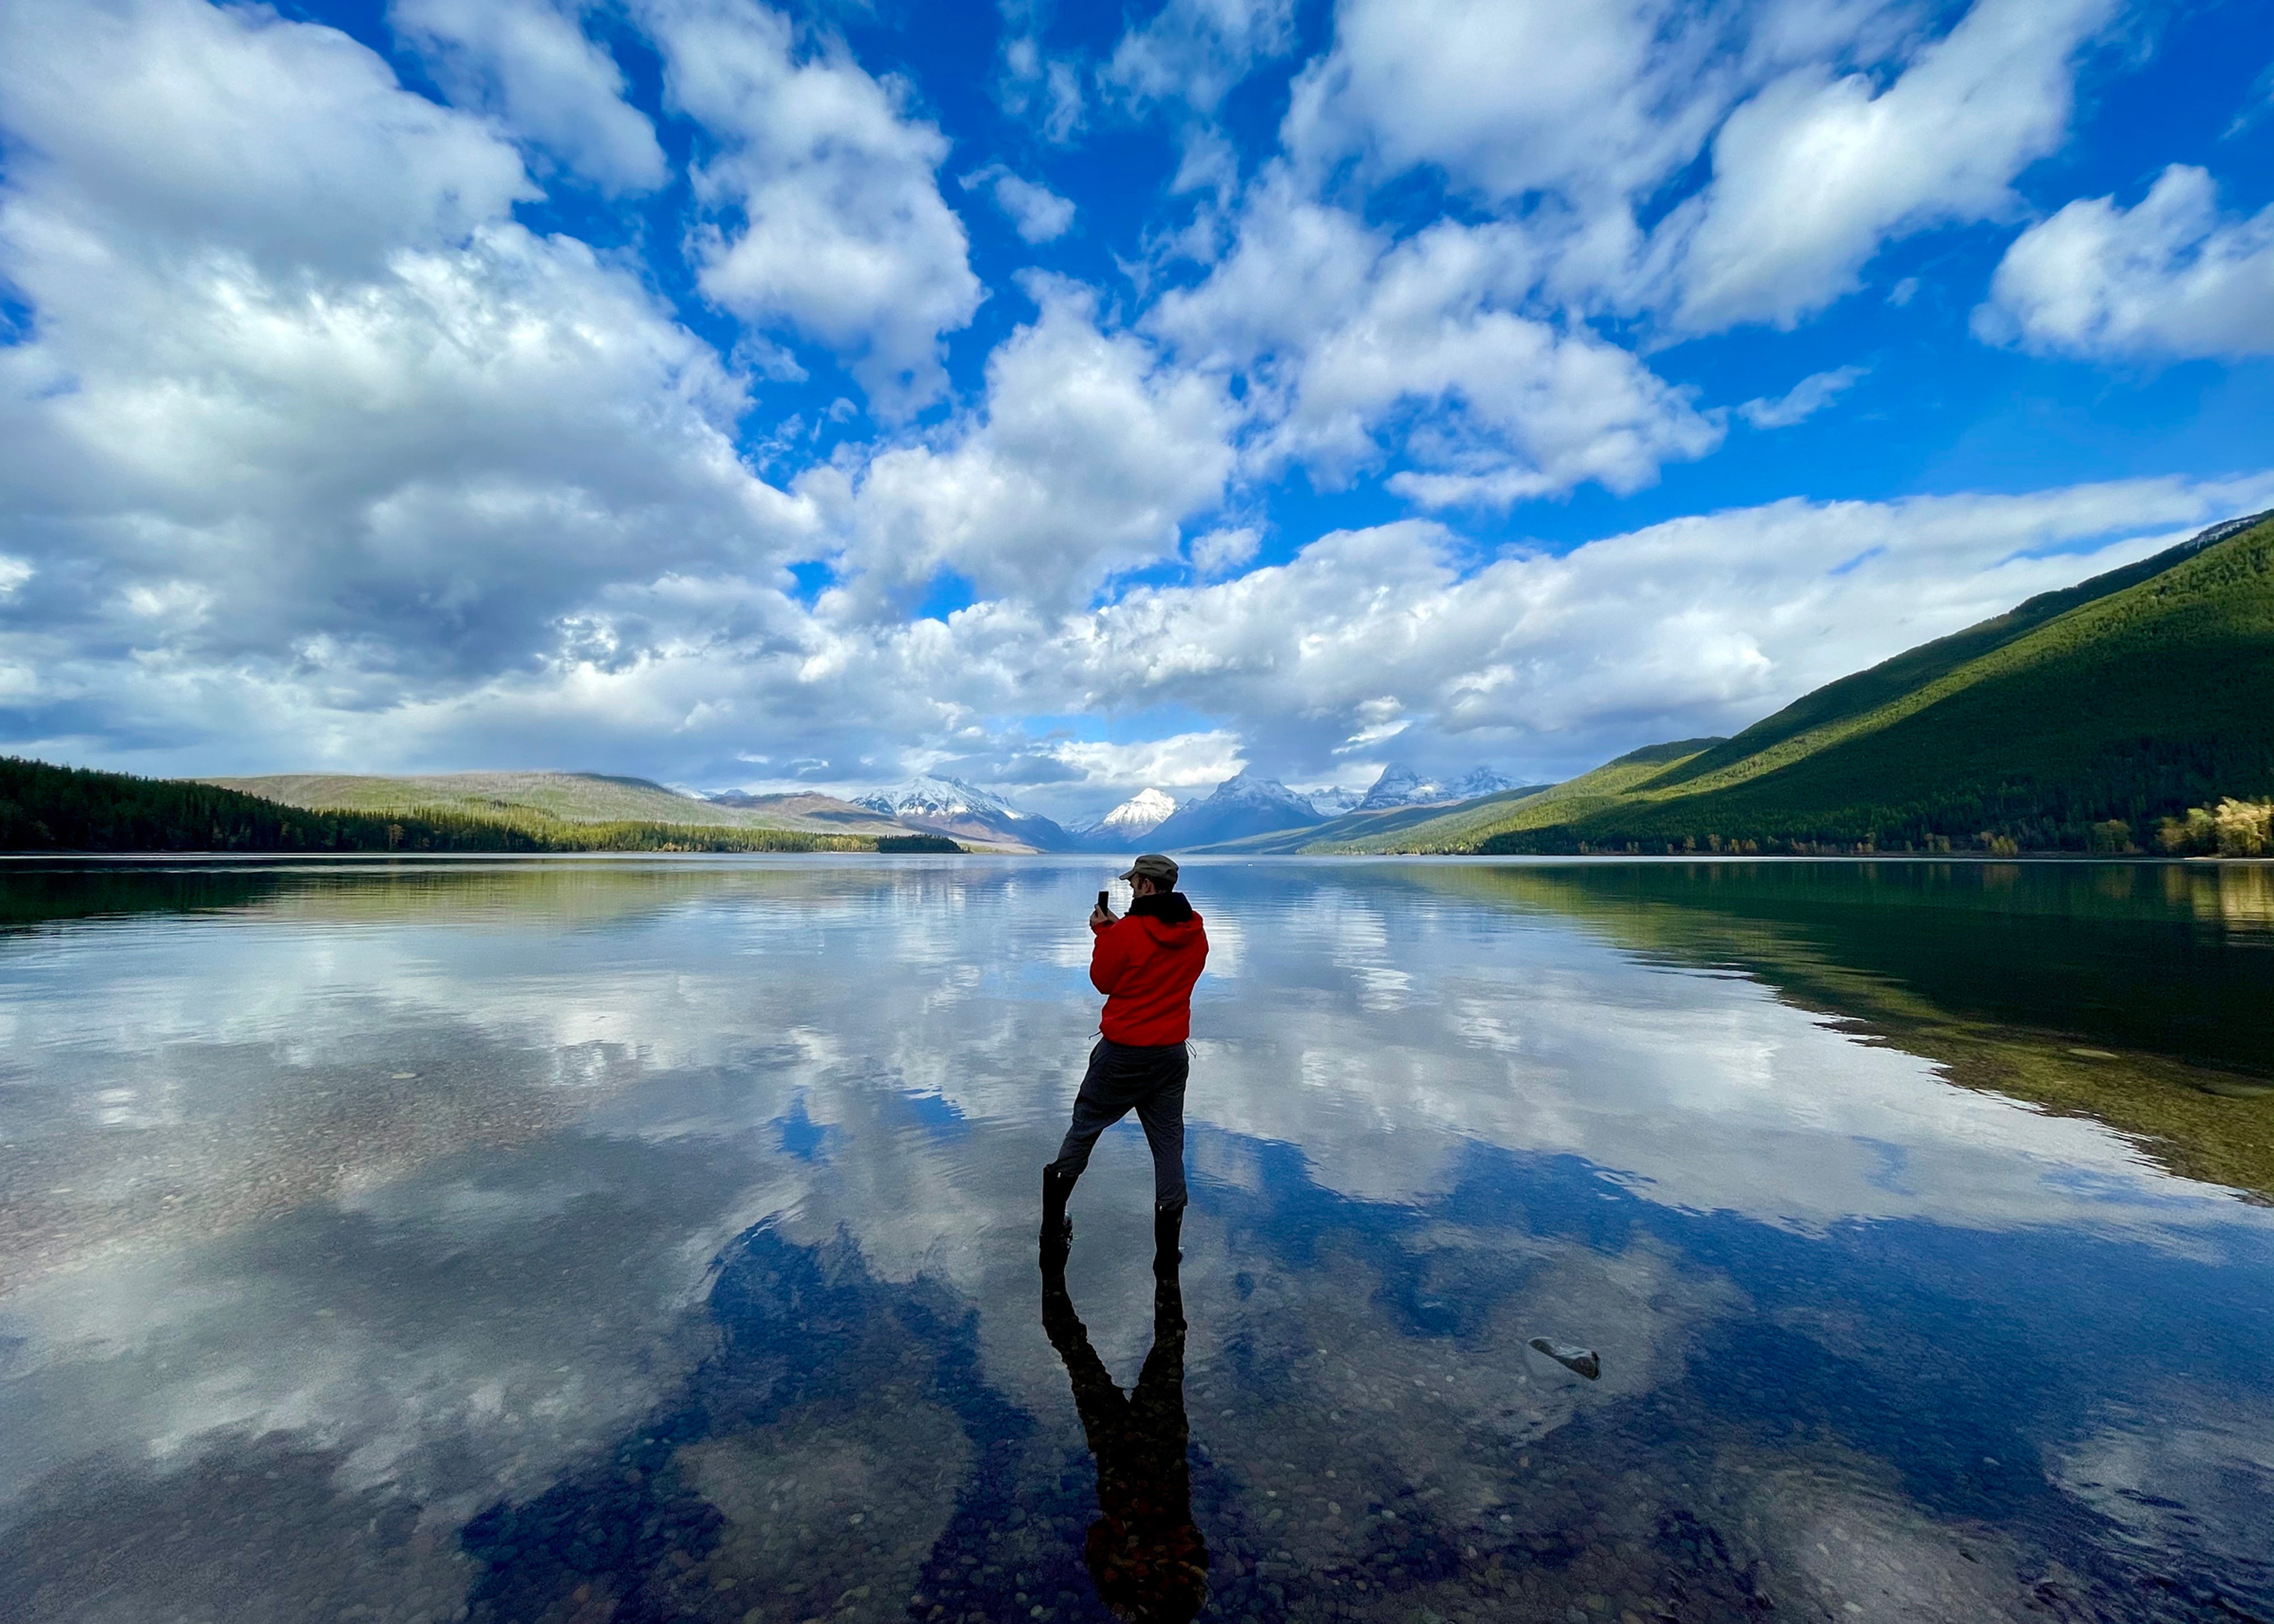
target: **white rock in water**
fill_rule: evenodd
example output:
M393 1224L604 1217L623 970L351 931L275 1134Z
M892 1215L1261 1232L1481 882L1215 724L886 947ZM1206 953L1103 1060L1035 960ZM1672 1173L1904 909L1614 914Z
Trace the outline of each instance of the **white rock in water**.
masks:
M1593 1350L1555 1343L1544 1337L1535 1337L1528 1343L1532 1349L1552 1358L1567 1368L1590 1380L1598 1380L1601 1372L1598 1354Z

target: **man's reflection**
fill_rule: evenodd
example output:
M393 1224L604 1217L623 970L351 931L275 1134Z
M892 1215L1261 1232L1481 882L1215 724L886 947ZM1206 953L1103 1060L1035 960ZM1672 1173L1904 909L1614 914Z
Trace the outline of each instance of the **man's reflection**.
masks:
M1120 1618L1152 1624L1189 1624L1207 1599L1208 1552L1192 1516L1186 1455L1189 1432L1182 1387L1186 1327L1173 1245L1156 1261L1155 1339L1133 1391L1125 1396L1094 1350L1066 1292L1065 1248L1044 1246L1043 1321L1048 1337L1067 1367L1083 1428L1096 1463L1101 1515L1084 1541L1087 1565L1103 1602Z

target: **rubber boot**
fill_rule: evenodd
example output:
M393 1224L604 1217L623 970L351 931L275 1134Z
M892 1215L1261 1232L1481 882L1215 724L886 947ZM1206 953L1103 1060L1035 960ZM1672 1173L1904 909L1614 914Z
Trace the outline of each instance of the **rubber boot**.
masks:
M1155 1207L1156 1255L1154 1261L1154 1271L1157 1276L1172 1276L1177 1273L1180 1259L1180 1233L1185 1207L1181 1203L1174 1207Z
M1066 1212L1067 1199L1079 1176L1064 1176L1053 1163L1043 1169L1040 1244L1046 1256L1054 1250L1062 1257L1072 1240L1072 1225Z

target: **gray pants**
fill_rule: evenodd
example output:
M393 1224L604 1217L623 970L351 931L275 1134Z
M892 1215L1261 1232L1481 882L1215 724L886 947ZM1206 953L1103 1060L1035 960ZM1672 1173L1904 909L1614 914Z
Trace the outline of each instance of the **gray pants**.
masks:
M1183 1109L1189 1064L1186 1044L1144 1047L1117 1044L1102 1037L1091 1052L1088 1068L1073 1108L1071 1124L1052 1166L1070 1183L1086 1168L1096 1139L1103 1131L1134 1109L1154 1159L1156 1207L1182 1208L1187 1201L1184 1162Z

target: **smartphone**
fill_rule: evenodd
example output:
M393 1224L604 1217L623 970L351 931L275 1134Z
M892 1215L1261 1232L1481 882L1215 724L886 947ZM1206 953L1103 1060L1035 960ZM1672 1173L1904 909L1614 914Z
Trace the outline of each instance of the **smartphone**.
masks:
M1097 902L1096 906L1099 910L1110 912L1109 898L1109 891L1102 889L1097 894Z

